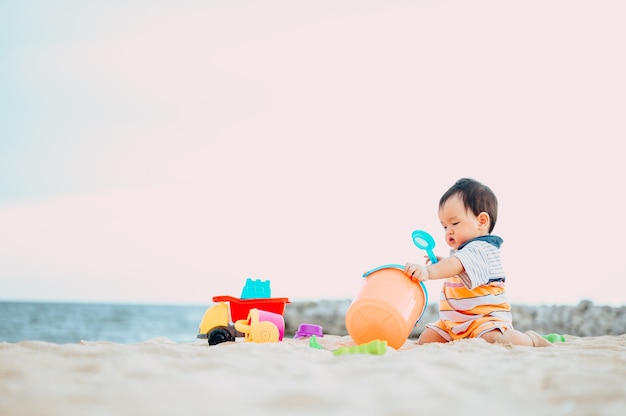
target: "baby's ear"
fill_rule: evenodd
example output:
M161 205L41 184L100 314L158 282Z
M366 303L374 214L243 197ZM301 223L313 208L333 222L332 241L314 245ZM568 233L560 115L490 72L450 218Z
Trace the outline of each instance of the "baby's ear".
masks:
M482 212L477 216L480 226L488 228L490 224L490 219L489 214L485 212Z

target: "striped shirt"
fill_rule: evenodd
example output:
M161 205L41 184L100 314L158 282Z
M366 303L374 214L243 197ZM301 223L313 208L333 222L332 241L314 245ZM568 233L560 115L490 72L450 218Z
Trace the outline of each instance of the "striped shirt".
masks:
M505 276L501 260L499 247L503 241L500 237L488 235L471 240L457 249L451 251L451 256L457 257L463 265L464 271L457 276L446 279L442 288L440 300L440 321L427 326L435 329L447 339L456 339L479 336L483 333L496 328L502 331L512 327L512 318L510 306L506 298L504 282Z
M467 288L471 289L497 281L505 282L505 276L501 260L500 252L499 248L502 242L502 238L495 236L484 236L492 238L488 238L481 237L471 240L460 247L456 250L452 250L450 255L458 258L463 265L464 271L459 276Z

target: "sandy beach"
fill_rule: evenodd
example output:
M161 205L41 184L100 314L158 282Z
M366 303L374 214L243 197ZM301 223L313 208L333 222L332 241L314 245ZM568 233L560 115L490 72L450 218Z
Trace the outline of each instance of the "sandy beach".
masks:
M362 354L333 355L332 350L354 344L349 336L328 335L318 339L324 349L311 348L308 339L286 339L276 343L233 342L210 346L201 340L180 345L165 338L156 338L134 344L121 344L99 341L63 345L32 341L0 344L0 415L99 415L246 414L289 415L352 414L393 415L435 414L534 415L622 415L626 405L626 335L590 337L566 336L566 341L547 348L536 348L489 344L479 339L420 346L410 339L398 350L388 348L382 355Z

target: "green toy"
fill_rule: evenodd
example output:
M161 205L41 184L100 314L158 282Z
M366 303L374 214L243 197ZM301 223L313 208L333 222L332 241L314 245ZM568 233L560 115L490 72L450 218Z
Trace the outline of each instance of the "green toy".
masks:
M383 340L374 340L367 343L361 345L341 347L333 351L333 355L338 356L342 355L351 354L366 353L376 355L381 355L385 353L387 349L387 341Z
M564 342L566 341L564 336L559 334L553 333L549 333L551 334L543 335L543 338L551 342L552 343L560 342Z
M349 346L341 347L332 351L333 355L337 356L351 354L366 353L376 355L381 355L385 353L387 349L387 341L383 340L374 340L367 343L359 345L353 346ZM314 335L312 335L309 340L309 347L317 349L324 349L317 341L317 337Z
M309 340L309 346L312 348L319 349L323 349L323 347L317 342L317 338L316 335L312 335Z

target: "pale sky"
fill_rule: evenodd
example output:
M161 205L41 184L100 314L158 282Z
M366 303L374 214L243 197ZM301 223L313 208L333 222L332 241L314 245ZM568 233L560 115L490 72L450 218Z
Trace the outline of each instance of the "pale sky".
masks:
M314 1L112 1L98 2L0 1L0 299L207 304L216 295L240 296L246 278L270 280L273 296L292 299L351 298L358 294L363 272L383 264L422 260L424 254L411 242L411 231L424 228L437 239L436 254L448 254L437 214L438 197L460 177L473 177L492 187L501 202L495 233L504 239L502 251L511 303L574 304L588 298L599 304L625 305L626 268L619 252L626 227L622 217L625 170L622 149L626 133L626 2L617 1ZM442 281L427 282L430 300L436 302Z

